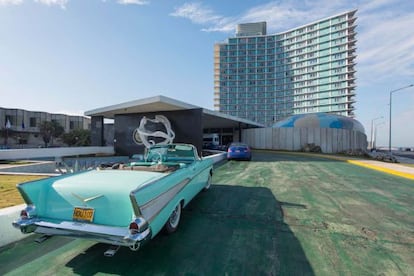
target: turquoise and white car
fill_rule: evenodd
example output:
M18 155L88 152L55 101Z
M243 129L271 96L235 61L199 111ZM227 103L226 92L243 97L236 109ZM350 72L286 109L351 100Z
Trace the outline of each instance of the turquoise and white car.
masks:
M194 145L184 144L155 145L147 151L143 161L117 165L107 168L101 168L34 181L19 184L17 187L27 205L13 225L24 233L29 233L33 232L51 236L57 235L89 239L112 245L105 255L112 256L120 246L128 246L132 250L137 250L147 241L153 238L163 229L168 233L176 231L180 221L181 211L201 190L209 188L211 184L213 163L209 158L200 158Z

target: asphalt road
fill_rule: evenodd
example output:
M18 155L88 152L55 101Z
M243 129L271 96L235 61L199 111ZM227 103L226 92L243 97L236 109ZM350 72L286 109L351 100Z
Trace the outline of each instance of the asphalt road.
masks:
M0 275L106 275L313 275L411 275L414 267L414 181L401 178L339 161L293 154L272 153L256 151L251 162L226 162L216 169L211 189L198 195L184 211L179 230L171 236L159 235L137 253L122 247L113 258L104 257L103 252L107 249L107 245L82 240L54 237L40 244L34 243L35 235L0 250Z

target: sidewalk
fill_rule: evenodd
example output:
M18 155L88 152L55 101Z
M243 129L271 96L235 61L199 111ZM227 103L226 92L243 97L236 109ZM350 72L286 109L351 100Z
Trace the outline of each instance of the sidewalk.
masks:
M414 167L407 166L403 165L400 163L391 163L373 160L353 159L348 159L350 160L345 160L349 163L368 168L383 172L402 177L414 180Z
M319 157L331 159L338 160L360 166L379 171L397 176L402 177L409 179L414 180L414 159L394 155L399 163L395 163L380 161L374 159L375 156L372 156L372 159L363 159L356 156L335 155L315 153L291 152L287 154L308 154Z

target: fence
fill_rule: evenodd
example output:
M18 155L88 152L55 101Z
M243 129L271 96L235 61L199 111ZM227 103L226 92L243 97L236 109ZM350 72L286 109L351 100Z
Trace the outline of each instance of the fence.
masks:
M306 145L313 144L320 147L323 153L336 153L350 151L367 150L367 138L365 134L358 131L332 128L257 128L255 129L247 129L242 131L242 141L248 144L253 148L260 149L269 149L280 150L299 151L303 149Z

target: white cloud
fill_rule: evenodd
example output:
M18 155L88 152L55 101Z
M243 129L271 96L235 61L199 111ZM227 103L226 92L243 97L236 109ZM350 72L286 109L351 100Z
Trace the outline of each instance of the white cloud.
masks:
M118 0L117 2L120 4L127 5L131 4L140 5L145 5L149 4L149 1L143 0Z
M49 6L59 6L63 9L65 9L68 2L68 0L35 0L35 2L43 4Z
M23 3L23 0L0 0L0 5L5 5L3 6L10 5L18 5Z
M305 24L318 19L323 18L336 13L335 10L345 11L350 9L348 2L344 0L336 1L318 0L320 1L306 1L298 5L298 1L271 2L252 8L237 16L231 17L221 16L212 9L203 5L200 2L186 3L175 9L171 16L187 18L192 22L204 26L201 30L211 32L233 32L237 24L241 23L252 22L267 21L268 32L279 32Z
M194 23L199 24L218 24L222 18L221 16L217 15L208 7L204 6L200 3L185 3L180 7L176 8L174 12L170 14L170 16L187 18Z
M410 76L414 75L414 29L410 26L414 25L414 12L407 12L403 9L399 9L388 7L381 12L373 10L374 14L362 9L359 15L359 28L357 38L357 49L358 53L357 62L360 63L359 74L363 79L378 78L385 80L391 77L401 75Z

